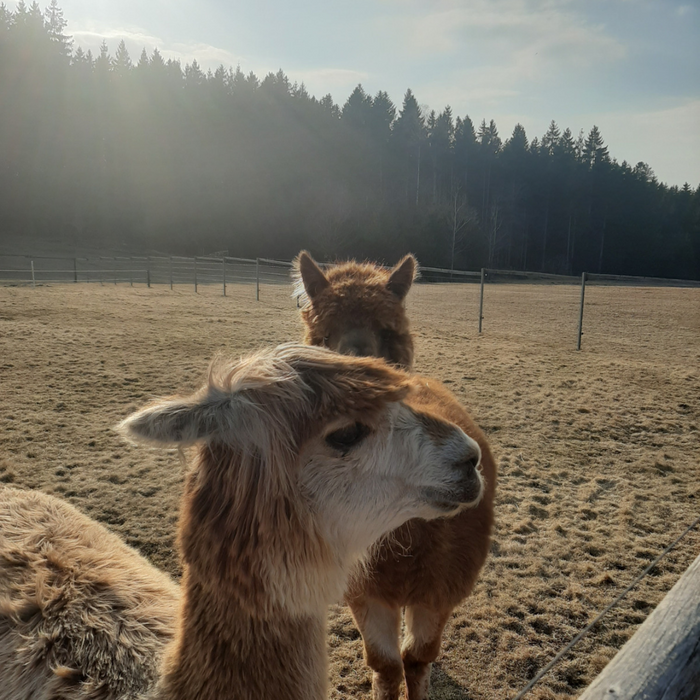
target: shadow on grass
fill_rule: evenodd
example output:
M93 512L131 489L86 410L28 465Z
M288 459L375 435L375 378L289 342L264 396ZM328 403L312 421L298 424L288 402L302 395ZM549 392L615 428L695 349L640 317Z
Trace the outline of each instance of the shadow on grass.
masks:
M467 689L448 675L439 665L433 664L431 675L431 689L430 696L435 700L472 700L473 697Z

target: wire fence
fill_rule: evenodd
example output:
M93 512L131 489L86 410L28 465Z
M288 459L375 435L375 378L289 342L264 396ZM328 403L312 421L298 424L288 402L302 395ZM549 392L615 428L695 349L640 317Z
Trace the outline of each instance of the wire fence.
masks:
M290 280L289 272L290 262L262 259L252 259L229 257L136 256L124 257L110 257L102 256L65 258L61 257L18 255L0 255L0 285L35 286L43 284L82 283L145 285L191 286L195 292L202 286L220 286L223 294L229 284L288 284Z
M68 257L0 254L0 285L29 286L87 283L106 285L168 285L170 289L188 287L196 293L203 289L211 290L218 289L224 297L232 285L247 285L259 302L265 285L291 285L291 262L264 258L249 259L226 256L183 257L158 255L121 257L117 256ZM563 314L571 320L571 335L575 333L577 350L581 349L584 326L584 309L587 303L586 290L590 286L647 287L675 287L700 288L700 281L601 274L584 272L580 277L525 271L486 269L469 271L422 267L418 285L469 285L475 297L471 303L477 316L478 332L482 333L496 313L497 296L491 299L485 289L490 285L523 285L523 292L511 303L522 307L522 311L511 315L511 327L521 322L533 324L527 313L530 303L527 287L555 285L559 288L568 288L564 296L553 291L543 303L541 294L537 295L537 316L534 323L549 323ZM620 310L598 308L598 312L620 314ZM599 305L594 295L587 306Z

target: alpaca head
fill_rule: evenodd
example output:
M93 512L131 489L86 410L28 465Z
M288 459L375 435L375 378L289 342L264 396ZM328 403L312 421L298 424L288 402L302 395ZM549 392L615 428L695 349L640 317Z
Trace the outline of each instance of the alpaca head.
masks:
M301 251L294 264L297 294L305 293L308 302L302 307L302 315L306 328L306 342L313 345L321 345L347 355L380 357L404 367L410 367L413 360L413 344L404 307L404 300L417 274L417 263L413 255L407 255L390 271L373 264L349 262L332 266L324 273L307 252Z
M183 559L205 581L219 582L232 581L253 600L263 592L268 600L301 610L327 603L341 593L346 569L379 537L413 517L433 518L451 514L479 500L483 487L479 471L480 447L454 424L410 408L402 400L410 390L409 376L377 359L345 357L321 348L289 344L259 353L236 363L215 363L205 386L193 396L157 401L126 419L120 426L126 434L140 441L175 445L200 444L186 482L180 536ZM309 589L319 587L320 601Z

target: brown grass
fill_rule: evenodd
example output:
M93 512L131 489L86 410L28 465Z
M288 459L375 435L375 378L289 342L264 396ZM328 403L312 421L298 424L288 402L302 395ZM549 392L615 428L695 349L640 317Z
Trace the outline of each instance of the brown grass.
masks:
M418 370L444 380L462 399L489 436L500 466L496 532L492 552L473 596L456 611L446 631L443 652L433 674L433 697L440 700L510 698L699 513L700 491L700 289L588 288L582 352L575 351L579 291L574 287L505 285L486 287L484 335L477 336L478 286L418 286L409 294L408 309L417 336L416 363ZM213 288L201 291L67 285L35 289L0 287L0 481L59 494L118 533L158 565L177 573L172 536L181 486L181 471L177 455L126 446L110 427L152 397L197 387L214 352L239 355L257 347L302 337L289 287L263 287L258 305L252 287L232 286L226 299ZM564 698L579 694L649 613L697 554L700 536L694 532L533 690L530 698ZM333 698L369 698L370 676L361 659L361 642L345 608L333 607L329 621Z

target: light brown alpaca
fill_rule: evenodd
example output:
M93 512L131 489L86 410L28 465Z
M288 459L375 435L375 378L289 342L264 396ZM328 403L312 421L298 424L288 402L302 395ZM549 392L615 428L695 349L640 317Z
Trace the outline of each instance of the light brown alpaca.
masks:
M238 363L215 363L205 386L193 396L157 401L123 421L120 430L141 443L194 446L181 506L178 541L184 571L181 589L100 525L58 499L36 492L0 488L0 697L4 700L123 700L141 698L168 700L325 700L327 691L326 604L341 597L350 570L374 540L412 517L436 518L476 503L482 495L478 445L453 423L432 414L420 397L413 399L414 379L376 359L345 358L327 350L292 344L260 353Z
M377 543L368 562L352 578L345 597L363 637L366 661L373 670L373 697L377 700L397 700L405 679L407 700L427 700L429 693L430 669L439 652L443 629L454 607L470 594L489 551L496 480L496 466L484 435L466 412L443 387L426 381L423 390L413 401L424 401L432 412L458 425L479 444L482 452L481 468L485 484L484 496L476 508L463 511L454 518L429 521L411 520ZM412 256L407 256L392 270L387 271L370 264L344 263L330 268L324 274L307 253L302 252L297 259L296 268L308 298L308 304L302 308L307 342L354 354L378 354L397 364L410 368L413 356L413 344L409 332L403 301L414 278L416 263ZM401 611L405 608L405 635L400 648ZM355 338L374 339L361 345L351 341Z
M303 250L295 261L296 293L300 296L304 291L310 303L304 305L301 312L305 325L305 342L311 345L325 346L343 354L381 357L404 368L410 368L413 363L413 342L404 308L404 300L416 275L417 266L414 256L407 255L390 271L372 264L351 262L332 266L324 274L308 254Z

